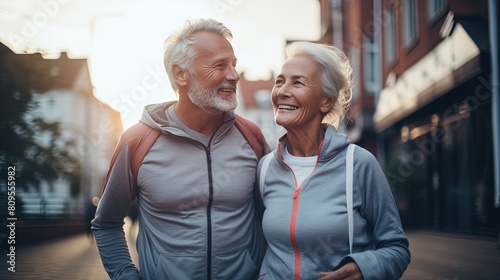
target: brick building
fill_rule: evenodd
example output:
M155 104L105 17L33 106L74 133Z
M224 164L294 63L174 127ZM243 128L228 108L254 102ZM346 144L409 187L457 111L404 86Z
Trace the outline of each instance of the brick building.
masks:
M498 7L495 1L439 0L418 1L414 0L320 0L322 32L321 41L343 48L353 64L356 85L351 110L351 122L348 126L348 134L353 141L375 153L385 170L399 207L404 226L408 228L418 228L492 236L498 234L500 194L499 186L498 91Z

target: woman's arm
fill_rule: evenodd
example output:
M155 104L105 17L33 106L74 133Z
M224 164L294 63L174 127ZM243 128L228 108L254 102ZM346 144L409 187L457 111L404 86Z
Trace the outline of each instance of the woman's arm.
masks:
M384 173L375 157L370 153L363 149L356 149L354 165L354 188L358 189L363 201L360 210L362 215L373 229L373 234L374 250L371 250L359 253L353 253L350 257L355 261L363 275L363 279L400 279L410 262L411 257L408 240L403 230L398 210L389 185Z

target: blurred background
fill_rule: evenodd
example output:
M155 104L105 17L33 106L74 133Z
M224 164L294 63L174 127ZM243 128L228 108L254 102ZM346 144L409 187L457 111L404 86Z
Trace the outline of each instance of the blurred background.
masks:
M355 86L349 117L342 128L352 141L376 155L388 179L398 206L403 224L416 248L407 279L492 279L488 275L499 275L500 245L500 114L498 60L498 5L496 0L278 0L190 0L184 1L162 0L89 0L0 0L0 235L2 249L12 232L6 225L15 220L16 243L23 247L24 261L46 242L53 242L42 248L80 248L82 241L95 208L113 149L122 131L137 122L145 105L175 99L163 66L162 50L164 39L188 19L210 17L224 22L234 33L233 45L241 78L238 88L240 104L237 112L251 119L261 127L272 148L283 130L275 125L269 95L283 60L286 43L302 40L332 44L343 49L353 65ZM98 256L93 245L81 247L89 256ZM433 249L443 256L430 262L428 256ZM466 272L483 271L484 277L469 276ZM15 202L12 198L9 182L15 182ZM36 271L36 261L23 267ZM471 258L477 261L477 266L470 266ZM432 264L440 266L434 270L428 268ZM16 173L9 177L13 166Z

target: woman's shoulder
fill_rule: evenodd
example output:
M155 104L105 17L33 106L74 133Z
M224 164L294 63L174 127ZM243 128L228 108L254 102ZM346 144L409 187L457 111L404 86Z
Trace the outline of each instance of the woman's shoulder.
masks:
M354 144L355 145L354 154L354 162L356 163L375 164L373 163L379 164L378 160L377 159L372 152L371 152L365 148Z

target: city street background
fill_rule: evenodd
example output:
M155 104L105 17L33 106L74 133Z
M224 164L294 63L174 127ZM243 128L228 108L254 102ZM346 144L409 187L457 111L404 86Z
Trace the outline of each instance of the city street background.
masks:
M188 19L208 16L220 20L233 31L234 38L231 42L238 58L239 85L238 92L240 103L236 112L259 125L272 150L284 130L276 125L269 96L275 83L275 78L285 57L284 48L287 43L298 40L326 43L342 48L353 66L354 90L348 120L341 128L351 141L375 155L388 179L404 226L409 236L412 261L403 279L500 279L499 222L500 218L500 111L498 40L498 0L429 0L425 1L407 0L274 0L210 0L175 1L171 0L30 0L18 1L0 0L0 251L0 279L107 279L95 245L84 232L84 225L92 219L114 149L122 131L138 121L144 105L175 99L163 66L163 39ZM15 273L10 272L5 243L15 237ZM134 252L133 237L129 244Z
M412 260L402 279L407 280L419 279L432 280L496 280L500 274L500 250L497 246L496 241L490 238L479 239L476 237L472 239L465 236L436 234L435 232L417 231L411 231L407 233L410 243L410 249L412 253ZM16 273L8 272L5 259L7 254L2 253L2 269L0 273L0 279L8 280L52 279L91 280L109 279L103 268L96 246L92 239L83 233L55 240L21 247L16 251ZM133 260L137 265L137 257L134 238L128 235L129 246ZM130 231L130 223L127 219L124 229L126 233L136 232L136 228Z

